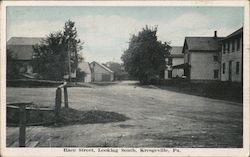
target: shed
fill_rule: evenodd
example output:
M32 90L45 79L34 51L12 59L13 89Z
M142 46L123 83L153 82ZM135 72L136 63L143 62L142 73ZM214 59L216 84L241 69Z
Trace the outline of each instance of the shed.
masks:
M114 79L114 72L107 67L102 64L99 63L95 61L94 61L90 63L90 65L92 73L92 81L95 82L104 82L113 81Z

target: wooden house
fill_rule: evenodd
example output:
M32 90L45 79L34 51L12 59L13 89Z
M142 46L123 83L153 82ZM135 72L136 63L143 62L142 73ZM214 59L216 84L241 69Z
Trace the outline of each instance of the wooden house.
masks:
M107 67L102 64L101 64L97 62L94 61L90 63L90 65L92 73L92 82L104 82L113 81L114 79L114 72Z

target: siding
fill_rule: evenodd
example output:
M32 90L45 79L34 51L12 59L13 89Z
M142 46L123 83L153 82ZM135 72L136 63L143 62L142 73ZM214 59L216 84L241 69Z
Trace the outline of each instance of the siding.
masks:
M114 74L108 71L96 63L91 63L90 65L93 71L92 75L92 79L94 82L109 81L113 81L114 79Z
M232 68L231 75L231 81L236 82L241 82L242 80L242 73L243 69L242 65L242 36L240 39L240 47L238 51L237 48L236 42L234 43L235 45L235 51L232 52L232 42L227 42L225 43L230 43L229 50L226 50L224 54L224 49L222 49L221 56L221 81L228 81L229 79L229 62L232 61L231 70ZM236 74L236 65L238 61L239 63L239 74ZM223 63L225 63L225 72L223 75Z
M190 56L191 65L190 78L190 79L195 80L220 80L220 66L219 62L215 61L214 60L214 56L218 56L218 53L216 52L193 52ZM214 78L214 70L219 70L218 78Z

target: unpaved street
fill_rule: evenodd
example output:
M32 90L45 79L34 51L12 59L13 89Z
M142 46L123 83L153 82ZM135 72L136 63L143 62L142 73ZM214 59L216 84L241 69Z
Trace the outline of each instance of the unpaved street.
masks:
M39 141L38 147L61 147L65 146L92 147L242 147L242 116L243 108L241 104L179 93L160 89L153 86L139 86L131 82L121 82L117 84L105 86L96 86L93 88L73 87L68 89L70 107L75 109L84 110L99 110L116 112L128 116L129 120L122 122L99 124L71 125L60 127L47 127L35 126L27 128L27 137ZM7 101L32 101L37 104L46 105L54 105L55 93L55 88L7 88ZM14 136L18 135L18 129L14 127L7 127L7 140Z

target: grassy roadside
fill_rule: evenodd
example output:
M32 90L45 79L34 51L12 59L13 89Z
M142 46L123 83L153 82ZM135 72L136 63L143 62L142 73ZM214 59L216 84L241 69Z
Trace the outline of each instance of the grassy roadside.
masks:
M243 86L241 83L223 82L213 82L199 83L175 80L176 81L162 83L157 85L158 88L168 90L184 93L194 95L207 97L211 98L224 100L237 102L242 103L243 101Z

